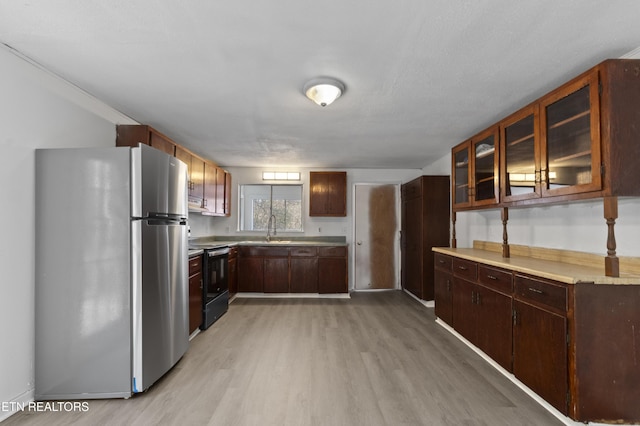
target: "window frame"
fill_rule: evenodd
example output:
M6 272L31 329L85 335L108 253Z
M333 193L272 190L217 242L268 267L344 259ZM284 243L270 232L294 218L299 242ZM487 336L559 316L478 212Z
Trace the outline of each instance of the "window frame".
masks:
M239 184L238 211L238 221L237 228L240 232L263 233L267 232L266 227L262 229L254 229L254 205L257 200L265 200L269 202L269 217L273 214L274 188L295 187L299 189L299 199L294 199L300 203L300 229L284 229L276 226L276 231L286 233L304 233L304 219L305 215L304 206L304 188L302 183L273 184L267 183L248 183L250 184ZM248 203L245 191L249 187L268 187L269 199L254 197L250 197ZM252 229L247 229L244 224L250 224ZM283 223L277 219L276 223ZM248 210L244 207L250 207Z

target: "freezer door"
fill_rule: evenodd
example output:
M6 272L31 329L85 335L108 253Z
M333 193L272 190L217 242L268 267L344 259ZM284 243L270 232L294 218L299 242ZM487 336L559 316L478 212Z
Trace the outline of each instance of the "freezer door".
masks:
M167 215L186 218L188 213L187 197L188 191L187 166L181 161L165 153L145 145L141 145L132 149L132 174L134 178L135 188L133 192L133 216L138 217L148 217L156 215Z
M135 312L134 317L141 318L141 348L133 342L134 351L141 349L141 353L134 353L134 392L139 392L146 389L170 369L186 352L188 345L188 270L187 231L184 222L153 221L142 220L141 225L141 301L140 305L142 312ZM141 362L142 378L135 377L136 371Z

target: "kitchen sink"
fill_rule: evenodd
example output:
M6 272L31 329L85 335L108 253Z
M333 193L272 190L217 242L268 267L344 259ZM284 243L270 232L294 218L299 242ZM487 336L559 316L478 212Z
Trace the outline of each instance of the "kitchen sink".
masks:
M291 243L291 240L273 240L268 242L270 244L286 244Z

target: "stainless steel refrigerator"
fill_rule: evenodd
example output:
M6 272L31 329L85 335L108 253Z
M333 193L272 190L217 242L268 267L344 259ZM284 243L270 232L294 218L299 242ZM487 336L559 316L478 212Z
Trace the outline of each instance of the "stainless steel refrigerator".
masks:
M185 354L188 344L187 167L179 160L145 145L133 148L126 147L36 150L35 349L35 400L79 399L129 397L148 388L171 368Z

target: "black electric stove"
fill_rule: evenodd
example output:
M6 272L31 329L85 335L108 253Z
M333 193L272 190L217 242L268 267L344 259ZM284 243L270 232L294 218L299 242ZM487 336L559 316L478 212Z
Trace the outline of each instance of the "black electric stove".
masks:
M200 328L205 331L208 328L228 310L229 295L228 286L228 262L229 248L225 245L218 245L214 243L195 243L189 242L189 249L204 249L203 276L203 302L202 309L203 319Z

